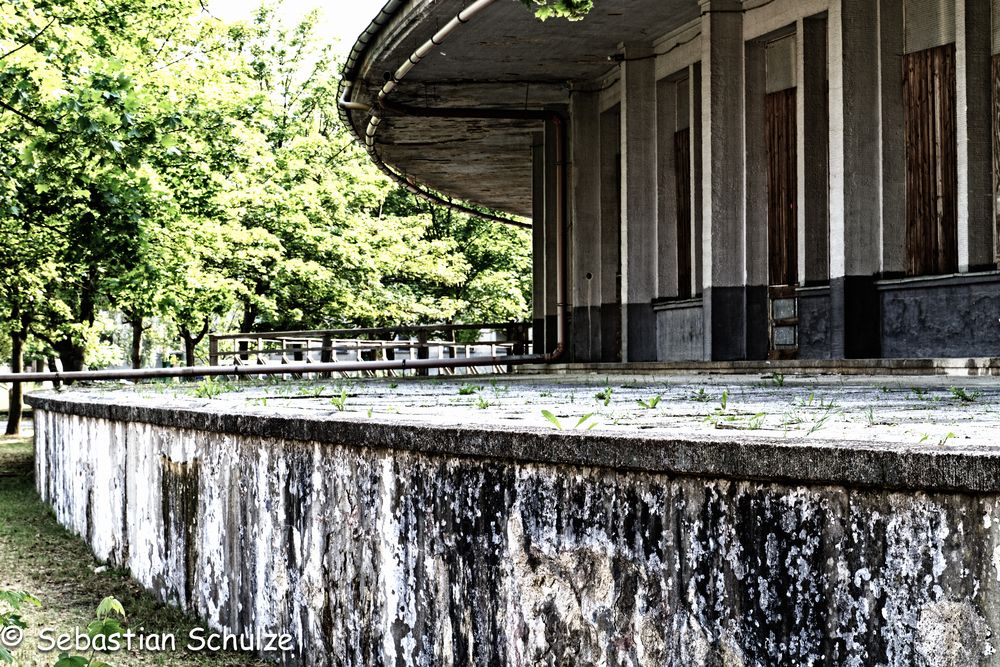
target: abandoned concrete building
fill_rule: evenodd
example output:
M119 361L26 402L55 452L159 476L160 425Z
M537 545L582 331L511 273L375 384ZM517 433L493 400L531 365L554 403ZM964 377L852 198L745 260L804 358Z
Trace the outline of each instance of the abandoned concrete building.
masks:
M1000 280L996 226L996 99L1000 94L1000 1L977 0L599 0L584 21L539 20L517 0L391 0L356 44L345 69L343 113L379 164L416 186L534 220L536 348L550 350L558 339L558 302L566 302L568 350L573 361L630 361L1000 356Z

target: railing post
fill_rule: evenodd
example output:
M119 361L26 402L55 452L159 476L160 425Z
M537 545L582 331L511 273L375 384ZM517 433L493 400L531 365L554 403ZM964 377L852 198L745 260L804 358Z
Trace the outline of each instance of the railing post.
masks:
M417 359L429 359L428 332L425 328L418 331L418 340ZM429 369L425 368L419 368L417 371L417 375L422 376L429 376Z
M215 334L209 334L209 362L211 366L219 366L219 348L218 339Z

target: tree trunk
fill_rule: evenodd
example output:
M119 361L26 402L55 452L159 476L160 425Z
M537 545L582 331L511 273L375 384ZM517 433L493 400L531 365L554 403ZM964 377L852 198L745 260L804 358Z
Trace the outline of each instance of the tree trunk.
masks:
M185 365L191 367L196 365L195 353L196 347L205 337L209 330L209 321L206 319L200 331L195 333L185 328L180 328L180 334L184 342L185 352Z
M9 400L8 417L5 435L20 435L20 424L23 414L22 396L23 390L21 382L12 382L9 392ZM14 374L23 372L23 348L25 337L23 331L12 331L11 336L12 349L11 358L11 370Z
M185 356L185 365L189 367L195 366L195 353L197 342L194 337L189 334L181 334L184 342Z
M55 357L49 356L47 359L47 367L50 372L55 373L59 370L57 366ZM55 378L52 382L55 389L59 389L61 386L61 381Z
M63 371L69 372L83 370L85 355L85 346L82 344L78 344L68 338L57 341L54 347L62 363Z
M130 322L132 333L131 358L133 369L140 369L142 360L141 355L141 343L144 330L142 318L135 318Z
M256 321L257 313L257 308L252 304L244 304L243 316L240 325L240 333L248 333L252 332ZM244 340L239 342L238 348L240 352L240 359L244 361L249 361L249 356L248 352L249 348L248 342Z

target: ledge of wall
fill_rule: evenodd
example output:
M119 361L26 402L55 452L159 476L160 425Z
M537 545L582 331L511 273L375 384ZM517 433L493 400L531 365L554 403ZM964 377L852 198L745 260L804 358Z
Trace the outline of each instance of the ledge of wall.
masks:
M848 486L984 493L1000 492L1000 448L964 445L911 445L853 441L828 441L813 439L770 439L733 436L714 438L681 435L671 438L530 429L455 427L411 423L379 419L361 421L319 417L290 409L220 412L219 408L196 401L170 405L129 405L126 398L101 398L98 394L46 393L28 395L27 402L36 409L77 416L259 438L282 439L510 461L595 467L675 475L809 484L826 483Z

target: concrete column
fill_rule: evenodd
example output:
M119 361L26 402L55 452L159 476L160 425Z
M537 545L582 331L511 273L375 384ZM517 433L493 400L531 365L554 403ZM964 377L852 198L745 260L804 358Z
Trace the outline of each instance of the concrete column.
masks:
M742 4L737 0L703 0L701 4L702 74L702 112L703 232L705 347L706 358L714 360L736 360L746 358L747 309L746 304L746 248L743 209L744 187L743 86L743 23Z
M882 205L880 179L878 4L867 0L831 0L828 14L830 195L831 327L831 353L834 358L876 357L880 355L880 318L878 296L873 283L881 262L880 241L880 210Z
M703 179L702 142L701 63L696 63L689 67L689 96L691 143L691 175L692 179L691 206L693 220L692 239L692 278L691 295L702 295L704 282L703 273L703 254L702 250L703 228Z
M993 240L992 159L991 57L992 53L991 14L991 3L980 0L956 0L957 149L958 183L957 201L958 227L958 262L961 273L994 268Z
M574 361L599 361L601 346L601 228L600 117L597 92L573 92L570 111L572 193L570 242L572 249L572 302L573 306L572 325L572 357Z
M766 139L765 99L767 86L764 41L746 42L744 49L745 105L744 128L746 165L745 208L746 270L746 350L744 359L766 359L769 351L768 290L769 279L768 202L767 177L768 161Z
M621 361L621 331L622 319L620 298L621 294L621 195L620 106L602 112L600 122L600 154L601 168L600 191L601 231L601 360L607 362Z
M546 299L545 246L545 172L544 137L543 133L534 133L532 137L532 242L533 276L532 302L533 306L533 351L537 354L545 353L545 303Z
M658 224L657 240L658 250L658 297L676 297L678 293L678 270L677 253L683 250L678 247L678 208L676 184L675 135L678 126L677 91L678 82L664 78L656 83L657 160Z
M622 237L622 359L631 362L656 360L656 321L651 302L657 292L657 163L655 62L650 48L629 46L624 49L625 59L621 67L622 109L621 113L622 179L621 221Z
M879 125L881 136L881 154L879 178L881 189L880 205L881 225L879 244L881 256L880 274L886 277L905 275L906 266L906 177L903 92L901 77L904 48L903 13L903 0L878 0L878 55L880 66L878 77L880 96Z
M558 339L557 310L559 306L557 296L557 273L559 269L557 259L559 237L557 227L561 222L558 218L557 192L556 191L557 171L561 166L565 156L557 155L556 125L550 121L546 121L544 133L544 212L545 218L544 231L545 275L545 334L546 352L555 349Z
M805 285L826 283L829 279L828 231L828 146L829 138L827 100L826 18L806 18L798 22L797 29L797 133L798 200L797 204L798 260L798 274L800 283Z

